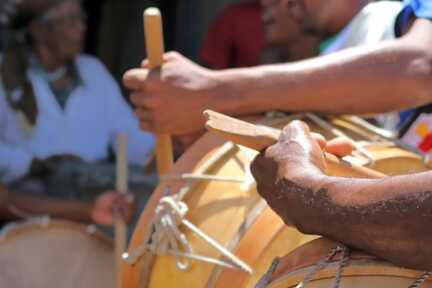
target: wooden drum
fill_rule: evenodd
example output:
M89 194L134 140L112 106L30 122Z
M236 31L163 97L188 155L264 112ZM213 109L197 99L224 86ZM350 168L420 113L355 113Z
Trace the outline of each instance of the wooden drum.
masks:
M149 287L153 288L176 287L200 288L205 287L253 287L275 257L284 255L317 237L304 235L294 229L285 226L278 216L271 211L257 193L254 181L249 170L249 166L257 152L222 140L213 135L206 134L191 147L177 162L169 173L155 191L142 214L132 239L123 269L122 280L124 288ZM260 121L266 125L280 128L294 119L302 119L308 122L313 130L322 133L328 138L333 138L341 133L356 141L359 151L350 156L346 161L355 161L387 174L399 174L407 172L426 170L422 158L413 153L400 149L371 129L348 119L340 118L325 120L304 115L293 116ZM347 172L343 168L327 172L335 176L357 176Z
M297 287L301 283L306 287L314 288L323 287L335 287L336 282L340 283L338 287L361 288L365 287L376 288L380 287L407 288L415 282L420 285L425 279L427 281L429 275L424 272L401 268L384 261L358 251L352 251L344 257L342 251L333 254L338 244L332 241L321 238L310 242L288 254L279 261L274 263L272 271L268 271L255 288L282 288ZM330 260L329 255L334 255Z
M29 288L52 288L56 287L69 288L105 288L114 287L114 266L113 245L111 240L95 230L94 226L86 226L66 221L52 220L48 218L42 218L21 223L9 225L2 230L0 236L0 287Z

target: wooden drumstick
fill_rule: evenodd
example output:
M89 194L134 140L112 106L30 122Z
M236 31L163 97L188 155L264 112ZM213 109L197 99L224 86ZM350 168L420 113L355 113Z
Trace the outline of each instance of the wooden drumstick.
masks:
M152 7L144 10L144 27L146 43L147 55L150 67L150 69L153 69L161 67L163 63L164 46L162 28L162 18L159 9ZM157 167L159 175L167 174L167 173L171 168L173 164L173 154L172 143L170 135L164 134L156 134L156 157Z
M127 149L127 134L119 134L117 137L117 145L116 168L116 191L121 194L125 195L128 191L128 172ZM122 258L122 254L125 252L127 243L127 234L126 225L119 216L121 215L115 215L115 254L116 275L116 279L117 287L121 288Z
M240 145L259 151L276 143L279 138L281 131L277 129L269 127L256 125L240 120L216 112L209 110L204 111L204 115L207 119L205 126L207 130L219 136L224 139L228 140ZM327 167L336 170L344 169L350 172L351 176L366 178L384 178L386 175L368 168L346 162L329 153L325 153Z

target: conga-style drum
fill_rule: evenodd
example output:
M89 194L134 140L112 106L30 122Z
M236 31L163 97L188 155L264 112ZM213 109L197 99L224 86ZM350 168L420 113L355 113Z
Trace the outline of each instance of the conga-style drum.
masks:
M385 261L358 251L349 251L338 243L322 238L310 242L296 249L286 256L280 259L275 261L271 268L263 277L256 286L256 288L279 288L302 287L318 288L323 287L340 287L359 288L368 287L372 288L385 287L399 288L418 287L426 281L430 284L429 278L430 273L403 268L395 266Z
M114 287L114 258L113 245L111 239L96 231L94 226L87 226L67 221L53 220L46 218L40 218L6 226L0 233L0 286L18 288L55 288L59 287L66 288L105 288Z
M124 288L201 287L253 287L275 257L284 255L317 237L304 235L294 229L285 226L279 217L275 215L257 193L254 181L249 170L250 164L257 152L222 140L211 134L206 134L193 145L176 163L171 171L155 191L142 214L132 239L123 269L122 282ZM344 136L354 140L358 149L347 161L355 161L389 174L399 174L403 172L422 171L426 169L421 158L415 154L399 148L371 129L345 119L339 118L325 120L312 115L293 115L295 116L261 120L261 124L279 128L295 119L305 120L316 131L330 138ZM342 168L328 171L330 175L356 177L360 176ZM386 161L394 161L393 165L386 165Z

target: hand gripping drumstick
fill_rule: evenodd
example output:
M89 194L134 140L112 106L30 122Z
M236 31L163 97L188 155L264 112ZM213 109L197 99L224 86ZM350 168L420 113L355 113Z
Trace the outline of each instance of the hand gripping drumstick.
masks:
M117 137L116 178L116 191L121 194L125 195L128 191L128 173L127 150L127 134L119 134ZM121 218L118 217L121 215L115 215L115 263L116 279L117 287L121 288L122 259L122 255L126 249L127 241L127 236L126 225Z
M163 58L164 48L162 28L162 19L160 11L156 8L151 7L145 10L144 15L144 27L148 62L149 60L150 69L153 69L161 67L163 63ZM166 134L156 134L156 157L157 167L159 175L167 174L173 164L172 143L170 136Z
M222 138L258 151L274 144L278 141L281 132L280 130L268 127L256 125L209 110L204 111L204 115L207 119L206 125L206 129ZM325 153L327 168L333 171L348 171L351 177L370 178L384 178L386 175L368 168L346 162L329 153Z

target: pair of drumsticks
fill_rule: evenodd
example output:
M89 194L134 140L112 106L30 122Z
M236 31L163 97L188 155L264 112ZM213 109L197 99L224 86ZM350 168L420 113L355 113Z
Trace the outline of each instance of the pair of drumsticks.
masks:
M258 126L239 120L208 110L203 113L207 118L206 128L210 131L220 136L225 139L233 142L259 151L275 143L278 139L280 135L280 130L262 126ZM144 25L147 53L150 69L158 68L162 66L164 49L161 12L156 8L147 8L144 13ZM170 136L165 134L156 134L156 157L157 167L159 175L164 175L168 173L173 164L172 142ZM329 167L340 168L350 171L353 176L369 178L382 178L384 175L368 168L346 163L331 154L326 154L326 162ZM118 143L117 190L122 193L127 193L127 176L126 141L125 136L120 136ZM122 221L118 220L115 226L116 235L115 240L116 253L115 254L118 287L121 288L121 256L126 248L126 232L125 225Z

